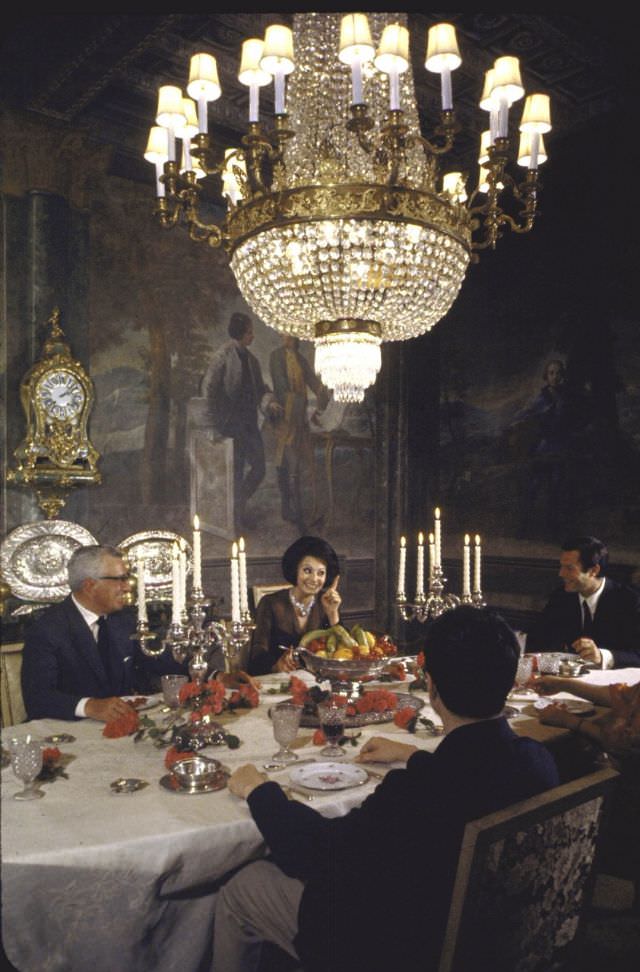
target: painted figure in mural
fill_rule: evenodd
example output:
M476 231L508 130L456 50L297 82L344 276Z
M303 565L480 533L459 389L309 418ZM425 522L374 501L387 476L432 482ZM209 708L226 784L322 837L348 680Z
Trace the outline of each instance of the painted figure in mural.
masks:
M281 512L283 519L295 523L302 532L306 529L303 508L303 477L306 473L311 490L313 507L308 520L313 523L317 510L316 480L314 466L314 449L308 414L307 388L315 394L317 407L311 418L312 423L326 407L329 399L328 393L299 348L299 339L291 335L284 335L281 345L271 352L269 365L274 394L283 411L275 422L276 442L276 468L281 500Z
M543 385L538 395L518 416L511 431L520 429L529 442L528 454L532 464L527 472L521 515L521 533L525 532L535 510L538 497L546 494L545 517L547 527L553 531L566 521L568 465L572 433L571 420L564 362L558 359L551 359L543 371Z
M559 561L559 574L564 586L553 592L537 623L527 638L527 651L534 652L558 651L574 651L587 663L603 669L612 668L635 667L640 666L640 594L634 588L620 584L605 576L608 563L608 550L604 543L591 535L567 538L562 545Z
M281 565L283 577L292 586L264 596L258 603L248 668L252 675L292 671L297 667L293 657L292 648L298 645L300 638L304 633L339 623L341 598L337 589L340 569L337 555L331 546L321 538L313 536L302 536L287 548L283 556Z
M234 477L234 504L236 527L239 532L243 526L247 526L246 505L264 478L266 469L264 446L258 422L258 413L275 420L283 410L264 381L258 360L248 349L254 338L253 324L249 316L235 311L231 316L227 331L231 339L216 352L203 378L202 393L205 398L213 427L219 434L233 439Z

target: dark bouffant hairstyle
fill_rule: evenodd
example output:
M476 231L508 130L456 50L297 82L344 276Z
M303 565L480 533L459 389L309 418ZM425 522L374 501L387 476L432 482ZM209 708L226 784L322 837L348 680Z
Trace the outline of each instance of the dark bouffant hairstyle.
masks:
M576 550L578 553L580 562L584 571L588 570L592 567L600 565L600 576L605 575L608 562L608 550L605 544L596 538L591 536L577 536L567 538L562 544L561 549L565 552Z
M502 617L491 610L463 606L447 612L432 623L427 632L424 651L425 660L424 668L431 676L444 703L450 711L460 716L475 718L486 718L499 714L504 706L506 697L513 685L519 656L518 642L513 631Z
M251 318L246 314L239 312L234 312L231 316L228 327L228 333L231 338L239 341L243 336L252 326Z
M287 582L296 585L298 565L305 556L311 556L325 563L327 568L326 587L331 584L340 571L339 561L337 555L331 546L321 538L313 536L302 536L295 541L285 552L282 558L282 573Z

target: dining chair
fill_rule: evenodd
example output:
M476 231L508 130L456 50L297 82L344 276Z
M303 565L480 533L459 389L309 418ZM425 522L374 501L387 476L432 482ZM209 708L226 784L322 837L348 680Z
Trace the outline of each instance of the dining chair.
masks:
M2 727L18 724L26 720L26 712L21 691L22 643L2 644L0 658L0 694Z
M605 800L619 773L607 767L467 824L465 828L438 972L467 972L471 969L498 972L552 972L563 969L579 946L581 920L588 906L595 878L594 860Z
M253 585L251 590L252 592L254 611L258 605L262 597L268 594L275 593L281 590L290 588L291 584L278 583L280 584L266 585Z

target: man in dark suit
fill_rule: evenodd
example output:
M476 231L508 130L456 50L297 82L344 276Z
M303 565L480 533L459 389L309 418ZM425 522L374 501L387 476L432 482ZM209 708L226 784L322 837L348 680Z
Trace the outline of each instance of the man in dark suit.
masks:
M537 625L527 638L527 651L575 651L584 661L602 668L640 667L640 594L635 589L618 583L605 576L608 560L608 552L604 543L591 536L570 537L562 544L559 574L564 586L552 594Z
M128 704L119 697L151 690L150 674L186 673L185 666L175 662L168 651L155 660L143 655L138 642L129 638L135 631L135 619L131 611L123 610L129 575L120 551L110 546L86 546L75 550L68 562L68 575L71 594L61 602L46 609L27 631L23 652L22 691L28 717L69 719L86 717L108 722L129 711Z
M431 703L442 720L446 736L433 754L387 738L373 737L362 747L358 762L406 762L406 768L391 770L363 804L342 817L327 819L307 805L288 800L276 782L269 782L252 764L241 767L229 778L229 791L246 800L273 858L248 864L222 888L216 900L213 972L249 972L257 967L262 941L272 941L301 961L306 972L345 972L353 970L427 972L437 966L465 823L559 784L556 767L547 749L531 739L516 736L501 713L516 672L518 649L514 634L502 619L488 611L464 606L443 615L430 626L425 645L425 669Z

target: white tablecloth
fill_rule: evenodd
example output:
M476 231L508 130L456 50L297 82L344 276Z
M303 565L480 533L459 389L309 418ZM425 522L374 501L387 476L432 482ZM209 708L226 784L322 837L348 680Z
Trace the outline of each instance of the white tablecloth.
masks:
M164 750L156 749L149 740L104 739L100 723L43 720L3 731L3 737L30 731L40 738L58 732L72 732L77 742L60 746L62 752L75 755L67 770L69 777L44 786L45 799L18 803L12 797L21 785L8 767L2 771L2 905L3 943L11 961L22 972L197 972L209 968L215 885L233 868L265 853L265 846L244 802L226 791L192 796L167 792L158 783L164 771ZM231 725L243 743L237 751L221 747L207 749L231 769L248 761L260 766L276 752L267 708L283 696L265 694L268 687L280 684L280 677L264 676L260 708L238 714ZM327 816L341 815L368 795L376 784L374 780L361 788L319 796L312 805ZM441 739L420 732L413 737L389 723L364 727L358 744L373 734L390 735L433 752ZM513 722L514 728L547 742L565 734L565 730L541 726L522 702L523 715ZM141 777L150 785L133 794L113 794L109 783L119 777ZM638 681L640 668L590 674L591 681ZM301 729L298 740L300 756L319 755L311 742L312 730ZM427 704L421 714L438 720ZM287 771L272 776L286 784ZM358 752L348 747L348 758Z
M4 731L3 737L30 731L39 737L69 731L78 741L58 747L76 758L67 766L68 777L45 785L46 798L30 802L16 802L12 796L21 786L9 766L2 771L2 912L4 948L20 972L183 972L208 968L215 883L231 870L264 853L266 848L245 804L226 790L196 796L170 793L160 786L165 750L156 749L149 740L104 739L101 724L88 720L73 722L42 720ZM205 750L231 768L250 761L259 766L276 752L267 707L283 697L263 694L258 710L243 711L233 719L233 729L243 742L237 751L215 746ZM371 792L376 784L374 780L361 788L320 796L312 805L325 815L341 815ZM133 794L113 794L109 784L119 776L143 778L150 785ZM318 756L318 748L311 745L312 729L299 730L300 756ZM364 727L361 741L378 731L414 740L391 724ZM433 749L440 740L422 736L416 744ZM288 771L273 774L275 780L287 782ZM282 681L266 675L264 686Z

